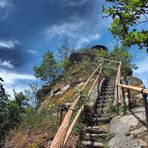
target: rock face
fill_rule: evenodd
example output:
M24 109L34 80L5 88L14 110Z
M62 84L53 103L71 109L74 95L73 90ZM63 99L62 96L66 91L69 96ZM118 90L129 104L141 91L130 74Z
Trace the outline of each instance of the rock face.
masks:
M146 148L148 146L146 142L147 140L148 142L148 136L145 136L144 133L148 131L147 130L145 126L141 125L140 126L140 121L137 120L138 117L141 121L144 121L145 119L145 112L144 108L136 108L132 110L132 114L130 113L127 115L121 116L121 117L119 116L112 119L110 125L110 132L115 133L115 137L110 140L109 143L109 148L134 148L132 147L139 148L144 147ZM140 135L141 133L141 137L137 137ZM133 115L134 113L134 117Z
M75 64L82 61L85 57L88 57L93 58L93 54L92 56L91 52L89 53L91 54L87 54L82 52L75 52L71 54L69 59L71 64ZM101 45L95 45L91 47L90 50L91 51L91 50L95 49L100 50L108 51L108 50L105 46Z
M75 52L71 54L69 58L71 64L75 64L82 61L84 58L84 54L79 52Z
M121 93L119 94L121 94L121 98L120 103L124 102L122 101L125 100L126 106L130 107L131 108L132 108L141 104L143 100L143 94L142 96L141 92L139 92L131 90L125 89L121 89ZM143 88L144 88L143 82L139 79L135 77L129 76L125 76L127 77L122 77L121 79L121 83L124 84L128 85L137 86Z
M108 51L108 50L105 46L101 45L95 45L91 47L91 49L95 49Z

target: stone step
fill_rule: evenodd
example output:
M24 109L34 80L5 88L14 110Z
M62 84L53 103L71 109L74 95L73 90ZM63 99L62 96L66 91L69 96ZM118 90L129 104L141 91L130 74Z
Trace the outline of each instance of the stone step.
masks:
M98 113L97 114L93 114L94 118L104 118L108 117L108 114L104 114Z
M113 97L114 93L112 92L106 91L102 91L101 94L106 95L110 95L108 96L112 95Z
M98 98L98 100L106 100L114 97L112 96L114 95L109 95L101 96L101 94Z
M100 123L109 123L111 119L110 117L102 117L100 118L94 118L93 120L94 122L99 124Z
M115 84L115 81L108 81L107 84Z
M105 82L114 82L115 84L116 79L106 79Z
M110 85L115 85L115 83L113 82L108 82L105 84Z
M85 141L86 139L89 140L87 139L95 140L104 139L107 135L107 133L95 134L89 133L85 133L84 137Z
M111 89L112 88L113 89L115 85L106 85L102 87L106 89Z
M97 103L97 108L103 108L107 105L104 103L99 103L98 105Z
M101 133L108 133L110 130L110 126L107 124L103 124L105 125L95 126L89 126L85 129L88 130L96 130L100 132Z
M107 109L105 108L101 109L99 108L95 110L97 111L95 112L103 114L107 112Z
M105 131L99 129L93 128L86 128L85 131L87 133L95 134L99 134L106 133Z
M97 104L105 104L109 101L106 99L100 99L102 100L97 100Z
M103 143L94 141L83 141L81 142L84 147L87 148L105 148Z
M96 110L99 111L106 111L107 109L107 107L101 108L96 107Z
M112 94L107 94L101 93L99 97L101 99L109 99L114 98L114 95Z
M111 89L112 88L113 90L115 85L105 85L101 88L104 89Z
M102 88L101 91L113 91L115 89L113 88Z

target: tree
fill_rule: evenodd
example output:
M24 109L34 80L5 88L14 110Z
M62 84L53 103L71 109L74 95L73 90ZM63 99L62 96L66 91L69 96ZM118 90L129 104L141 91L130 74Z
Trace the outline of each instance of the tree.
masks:
M49 51L45 53L43 57L43 59L40 66L39 67L35 66L34 69L35 75L36 77L41 79L42 80L46 81L46 80L50 82L50 83L53 82L58 78L59 74L56 61L52 53L52 52Z
M21 122L22 118L23 117L25 113L25 109L26 109L28 105L26 97L22 92L18 93L15 92L15 97L12 101L12 99L9 99L9 96L5 94L5 88L4 90L2 83L1 85L2 89L0 89L1 90L3 90L3 92L0 92L0 147L2 147L3 143L3 141L5 137L11 129L12 129Z
M36 108L38 105L38 101L36 95L39 89L39 85L36 83L31 83L33 84L29 84L29 86L30 88L25 90L25 95L28 99L28 101L31 106L31 107Z
M112 60L122 61L121 72L122 75L132 75L133 73L133 69L137 69L137 68L135 64L131 64L132 56L132 54L131 56L127 49L126 49L122 46L120 47L119 48L117 43L114 47L113 51L111 52L111 56L110 56Z
M58 55L61 61L65 60L64 59L69 57L72 52L73 54L74 50L73 49L69 47L69 43L67 38L66 36L63 42L59 48L57 49Z
M106 2L110 2L112 3L111 6L107 7L103 6L103 9L102 9L107 15L112 17L113 21L110 28L109 29L112 33L114 37L120 39L122 44L127 47L129 47L133 45L138 45L140 49L145 48L143 47L147 48L147 52L148 50L148 31L144 29L140 29L139 25L143 24L148 22L148 18L147 16L148 12L148 8L147 1L143 0L106 0Z

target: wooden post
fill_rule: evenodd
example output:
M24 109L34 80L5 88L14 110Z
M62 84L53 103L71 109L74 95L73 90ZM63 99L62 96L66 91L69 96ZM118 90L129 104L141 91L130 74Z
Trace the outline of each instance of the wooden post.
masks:
M119 95L118 90L119 92L118 88L119 90L118 86L116 86L117 88L117 113L119 116Z
M126 104L125 97L125 93L124 88L122 88L122 92L123 100L124 114L125 116L126 112Z
M60 125L61 125L63 117L63 110L61 108L60 113Z
M120 112L119 111L119 106L120 92L120 86L116 85L119 84L120 84L121 70L121 64L123 63L119 62L118 69L116 77L116 81L115 92L115 98L117 110L117 112L118 116Z

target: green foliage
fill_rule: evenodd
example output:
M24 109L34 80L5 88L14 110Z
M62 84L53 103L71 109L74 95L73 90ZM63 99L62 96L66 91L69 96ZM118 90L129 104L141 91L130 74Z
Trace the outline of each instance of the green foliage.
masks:
M82 122L78 121L74 127L72 132L73 132L74 135L79 135L83 133L84 131L84 124Z
M109 29L112 33L115 38L120 39L123 45L127 47L129 47L132 45L138 45L140 49L141 48L146 47L148 51L148 31L143 29L138 28L138 25L143 24L148 22L148 20L146 16L147 12L147 1L137 0L106 0L106 2L110 2L113 4L109 7L106 7L106 9L103 5L103 13L104 11L107 15L112 17L113 21L110 28Z
M117 113L116 107L114 106L112 101L109 101L107 107L107 113L108 113L110 117L114 117Z
M108 58L109 56L109 52L105 50L96 50L96 56L103 58Z
M109 132L105 138L106 141L108 141L112 139L114 137L115 137L116 134L114 133Z
M61 60L65 60L64 59L69 57L69 56L74 50L68 47L68 45L65 45L69 43L64 43L57 49L59 57Z
M69 69L71 65L68 57L64 58L62 65L63 63L63 67L65 71L69 70Z
M131 56L127 49L126 50L123 46L119 47L117 46L119 45L115 45L115 46L112 52L111 53L111 59L114 60L118 61L122 61L121 72L122 75L132 75L133 72L132 69L136 70L137 68L135 64L131 64L132 56L132 54Z
M37 83L31 83L33 84L29 84L29 86L30 88L25 90L24 92L29 104L33 107L36 108L37 108L37 107L39 104L39 100L37 98L36 94L39 89L39 87Z
M30 107L31 108L27 108L26 113L22 120L21 124L21 128L27 129L28 127L35 131L36 130L39 128L44 128L42 127L46 126L46 124L57 124L58 120L57 111L54 107L50 108L45 108L40 111L36 111L35 109ZM54 114L55 112L56 114ZM53 128L55 128L54 126Z
M12 100L9 99L8 96L4 95L0 96L0 146L3 145L3 141L8 132L16 126L21 123L22 118L25 114L25 110L28 105L27 102L26 98L22 93L22 92L20 93L15 93L15 98Z
M53 55L49 50L48 52L44 54L43 59L40 66L39 67L35 66L34 69L35 75L36 77L41 79L42 80L48 80L49 82L53 82L58 78L59 74L57 66L57 64Z

